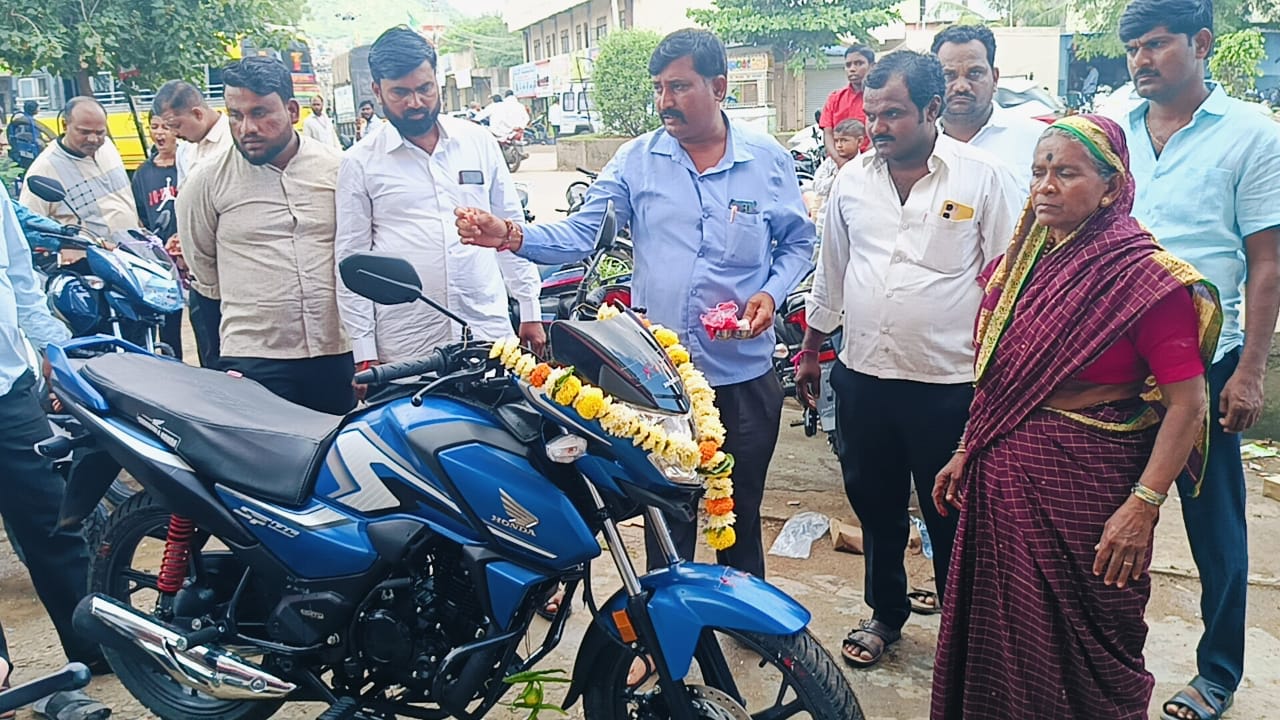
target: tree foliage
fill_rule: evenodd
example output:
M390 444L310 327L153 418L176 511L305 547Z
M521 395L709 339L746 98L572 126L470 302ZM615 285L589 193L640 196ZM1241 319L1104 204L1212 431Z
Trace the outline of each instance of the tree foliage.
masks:
M510 32L502 18L494 13L471 18L459 19L447 27L440 41L440 52L445 53L474 50L476 66L508 68L523 62L523 42L520 34Z
M1214 52L1209 59L1210 72L1214 79L1223 85L1228 94L1238 97L1242 97L1255 88L1256 79L1264 75L1259 66L1266 56L1265 49L1265 41L1262 33L1255 29L1249 29L1223 35L1215 40Z
M713 0L711 9L690 9L687 14L691 19L714 32L727 43L739 43L771 47L776 58L783 60L795 71L802 69L806 60L819 58L825 47L842 45L850 38L868 38L871 29L888 24L898 18L893 0Z
M137 87L154 87L172 78L201 79L204 64L219 64L227 60L227 49L241 39L279 44L287 34L284 27L295 24L303 13L304 0L47 0L43 2L7 1L0 8L0 62L22 74L45 69L57 75L78 78L83 93L89 77L99 72L125 73Z
M623 30L610 33L602 40L593 71L593 102L607 130L626 136L636 136L657 128L661 122L654 108L652 82L648 69L648 62L661 39L658 34L647 30Z
M1119 57L1124 55L1124 47L1118 36L1119 20L1130 0L1076 0L1072 12L1084 21L1087 32L1076 37L1077 53L1084 58L1099 56ZM1214 35L1220 36L1250 27L1257 20L1273 21L1280 19L1280 0L1214 0Z

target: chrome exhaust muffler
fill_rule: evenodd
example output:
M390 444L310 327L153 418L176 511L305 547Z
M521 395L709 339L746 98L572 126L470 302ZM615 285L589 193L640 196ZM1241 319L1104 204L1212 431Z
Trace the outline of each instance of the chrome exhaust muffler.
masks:
M77 607L74 618L75 628L101 644L120 649L141 649L149 657L153 659L179 683L221 700L267 700L284 698L297 687L231 652L216 646L204 645L185 647L186 641L179 633L129 606L107 596L95 593L84 598Z

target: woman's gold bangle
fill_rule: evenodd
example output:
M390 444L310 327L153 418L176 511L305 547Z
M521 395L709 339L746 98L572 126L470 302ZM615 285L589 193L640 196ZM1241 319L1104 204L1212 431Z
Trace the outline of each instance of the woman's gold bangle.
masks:
M1168 497L1167 493L1160 493L1139 483L1134 486L1132 493L1139 499L1145 502L1158 507L1162 505Z

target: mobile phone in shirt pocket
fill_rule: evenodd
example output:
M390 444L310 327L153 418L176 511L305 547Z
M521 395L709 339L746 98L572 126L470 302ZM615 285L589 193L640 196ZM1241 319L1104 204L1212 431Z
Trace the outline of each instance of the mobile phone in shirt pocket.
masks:
M973 220L959 222L944 218L938 215L928 215L924 221L925 242L921 244L925 250L918 261L921 266L946 274L958 273L968 267L978 246L977 227Z
M748 213L729 209L730 219L727 225L726 241L721 263L728 267L759 267L763 262L768 246L768 225L764 218L764 214L759 212Z

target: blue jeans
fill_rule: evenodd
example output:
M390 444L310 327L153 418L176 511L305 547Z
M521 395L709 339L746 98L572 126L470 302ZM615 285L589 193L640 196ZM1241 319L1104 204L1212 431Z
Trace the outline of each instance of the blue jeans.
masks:
M1248 564L1245 500L1246 488L1238 434L1224 432L1220 424L1220 396L1226 383L1235 371L1241 353L1238 347L1213 365L1209 373L1209 401L1212 409L1207 465L1200 495L1192 498L1194 484L1185 472L1177 481L1185 526L1202 585L1201 608L1205 629L1197 649L1198 674L1212 682L1234 692L1240 683L1243 671Z

